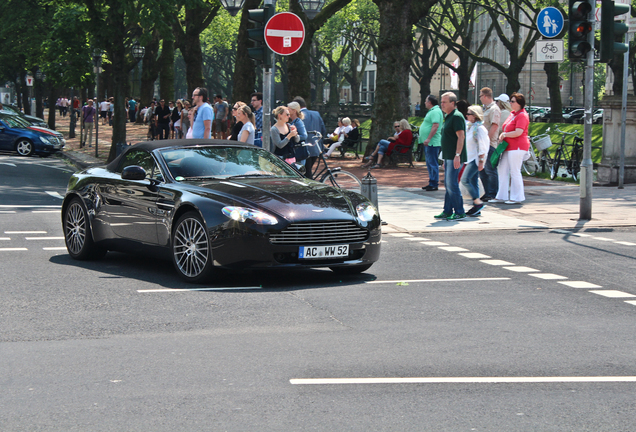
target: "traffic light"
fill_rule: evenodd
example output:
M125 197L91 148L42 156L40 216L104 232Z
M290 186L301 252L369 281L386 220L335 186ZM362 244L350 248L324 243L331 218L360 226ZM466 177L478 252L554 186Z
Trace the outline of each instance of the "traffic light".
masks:
M275 7L270 4L265 4L263 9L254 9L248 10L248 20L256 26L252 29L248 29L248 38L254 43L254 47L248 49L248 56L257 62L262 62L264 67L271 68L272 51L266 45L264 37L264 32L265 26L270 18L275 14Z
M589 14L592 9L592 4L587 0L569 0L569 29L568 33L569 37L568 58L572 61L585 61L587 54L593 48L588 41L588 34L593 31L593 24L589 19Z
M619 36L622 41L622 36L628 31L628 27L625 23L619 22L615 22L615 16L624 14L629 12L630 6L626 4L617 4L612 0L602 0L601 9L601 27L600 50L600 62L607 62L611 60L615 54L624 53L628 51L628 45L621 42L615 42Z

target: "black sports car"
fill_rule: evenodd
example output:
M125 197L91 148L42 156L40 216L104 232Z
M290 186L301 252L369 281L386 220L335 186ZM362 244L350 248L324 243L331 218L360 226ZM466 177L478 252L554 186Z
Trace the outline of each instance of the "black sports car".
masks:
M142 143L130 147L110 164L78 172L70 179L62 210L63 229L69 255L78 260L101 258L109 250L133 253L153 251L170 258L185 281L197 283L208 280L215 267L232 268L302 268L327 267L338 273L357 273L365 271L380 257L381 223L377 209L362 195L304 178L298 171L269 152L254 146L230 141L200 140L167 140Z

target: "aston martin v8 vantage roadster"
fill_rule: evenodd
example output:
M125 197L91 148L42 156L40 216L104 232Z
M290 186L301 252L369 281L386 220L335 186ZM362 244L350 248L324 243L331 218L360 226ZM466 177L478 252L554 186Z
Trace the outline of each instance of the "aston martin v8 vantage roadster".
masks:
M362 195L304 178L301 173L271 153L255 146L229 141L199 140L167 140L142 143L129 147L117 158L106 166L94 167L78 172L70 179L62 209L62 223L68 253L75 259L82 260L102 258L108 250L132 253L156 253L171 259L179 275L191 284L209 281L216 268L240 269L251 268L306 268L327 267L337 273L357 273L366 271L380 256L381 221L376 207Z

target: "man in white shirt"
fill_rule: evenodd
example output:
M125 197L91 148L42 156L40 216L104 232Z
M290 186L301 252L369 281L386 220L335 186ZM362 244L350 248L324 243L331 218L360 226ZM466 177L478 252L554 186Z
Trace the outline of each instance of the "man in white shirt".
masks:
M100 103L100 116L102 119L102 124L104 125L106 124L108 112L110 108L110 104L107 99L104 99L104 101Z

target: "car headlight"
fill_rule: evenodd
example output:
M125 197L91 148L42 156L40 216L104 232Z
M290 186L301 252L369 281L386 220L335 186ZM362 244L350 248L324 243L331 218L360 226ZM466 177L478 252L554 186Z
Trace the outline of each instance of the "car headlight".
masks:
M226 216L236 221L242 222L246 222L247 220L251 220L260 225L275 225L279 222L275 217L259 210L241 207L227 206L222 209L222 213Z
M42 136L39 137L41 142L48 145L52 145L50 141L46 138Z
M374 216L378 215L378 212L374 205L369 203L362 203L357 206L356 209L359 219L363 221L367 222L372 220Z

